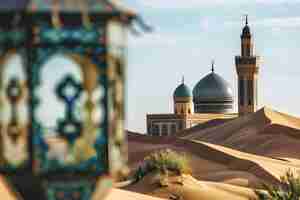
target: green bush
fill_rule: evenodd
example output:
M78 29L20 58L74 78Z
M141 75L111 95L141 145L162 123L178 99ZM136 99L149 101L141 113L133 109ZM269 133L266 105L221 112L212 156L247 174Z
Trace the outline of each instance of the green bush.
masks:
M259 191L254 191L257 195L259 200L300 200L300 178L295 176L290 170L289 172L287 172L286 176L281 178L280 185L282 186L276 186L264 185L264 189L265 189L267 193Z
M144 158L144 160L143 165L139 167L134 176L137 181L138 181L144 177L147 173L153 172L157 172L161 174L168 174L168 172L172 172L178 175L191 173L191 169L189 163L189 161L186 155L181 153L178 153L169 149L164 149L166 150L162 150L152 153L148 156Z
M169 149L165 149L167 150L161 150L157 152L155 152L146 157L144 160L146 171L157 171L161 173L165 173L168 171L174 172L178 174L178 175L191 172L191 169L189 165L189 160L188 160L186 155L184 154L178 153Z

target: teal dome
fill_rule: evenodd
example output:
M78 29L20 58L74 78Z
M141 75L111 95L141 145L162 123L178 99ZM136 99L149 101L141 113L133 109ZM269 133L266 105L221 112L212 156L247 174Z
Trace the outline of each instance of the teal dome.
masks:
M193 93L194 99L208 100L212 101L219 100L232 100L233 98L232 90L227 81L217 74L213 72L206 76L198 82L193 90Z
M175 98L179 98L192 97L192 94L188 86L183 83L179 85L175 90L173 96Z

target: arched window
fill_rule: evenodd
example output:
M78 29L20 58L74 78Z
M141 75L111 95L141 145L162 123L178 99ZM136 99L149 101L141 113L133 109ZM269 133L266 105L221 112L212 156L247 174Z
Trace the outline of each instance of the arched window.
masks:
M160 134L159 125L155 124L153 124L152 127L152 135L155 136L159 136Z
M184 122L180 121L178 123L178 130L182 130L183 128L183 123Z
M172 123L174 124L171 124L171 134L175 134L177 132L177 128L176 124Z
M247 48L246 46L247 50L247 56L251 56L251 48L250 44L247 44Z
M248 80L247 85L248 83L248 90L247 88L248 92L248 105L252 105L253 103L253 101L254 97L253 99L254 94L253 81L254 80Z
M239 101L241 106L244 106L244 100L245 96L244 98L245 92L245 88L244 81L241 77L239 80L239 86L238 84L239 92Z
M164 136L168 136L168 124L163 124L162 127L161 135Z

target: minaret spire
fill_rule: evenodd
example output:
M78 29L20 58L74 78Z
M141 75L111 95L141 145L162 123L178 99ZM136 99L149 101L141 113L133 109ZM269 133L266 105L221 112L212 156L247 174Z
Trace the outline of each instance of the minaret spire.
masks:
M246 19L245 24L248 25L248 14L246 14L245 17Z

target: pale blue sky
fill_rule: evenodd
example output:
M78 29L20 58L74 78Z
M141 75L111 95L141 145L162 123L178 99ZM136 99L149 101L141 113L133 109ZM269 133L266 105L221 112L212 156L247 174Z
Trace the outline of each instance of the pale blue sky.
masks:
M129 36L127 112L127 128L134 131L145 132L147 113L172 113L172 95L174 90L180 82L183 74L190 89L204 76L209 73L211 60L216 59L216 72L223 76L226 80L230 82L236 96L236 74L234 62L234 56L240 53L240 35L243 24L241 15L248 14L251 28L254 37L256 54L262 57L263 61L259 76L259 106L266 105L280 111L300 116L300 108L299 104L300 96L299 90L300 80L300 23L300 0L183 0L124 0L125 4L137 10L150 25L154 27L155 32L138 37L133 35Z
M182 76L185 75L185 81L192 90L198 81L210 72L211 60L215 59L216 64L215 71L231 83L236 97L237 89L234 56L240 54L240 34L243 26L242 17L245 13L249 15L249 21L254 38L256 54L262 57L262 61L259 77L259 107L266 105L280 111L300 116L300 94L299 90L300 80L300 0L191 0L123 0L125 4L134 9L142 16L147 23L154 27L154 32L135 36L129 33L128 50L127 91L127 109L126 127L132 131L146 132L146 113L173 113L173 103L172 96L175 89L181 81ZM54 118L61 114L62 110L60 106L53 106L47 103L40 112L41 118ZM48 63L52 70L46 73L50 76L58 78L57 74L62 64L75 65L69 61L65 63L64 58L58 57ZM18 59L14 59L11 65L19 63ZM50 105L51 110L47 109Z

